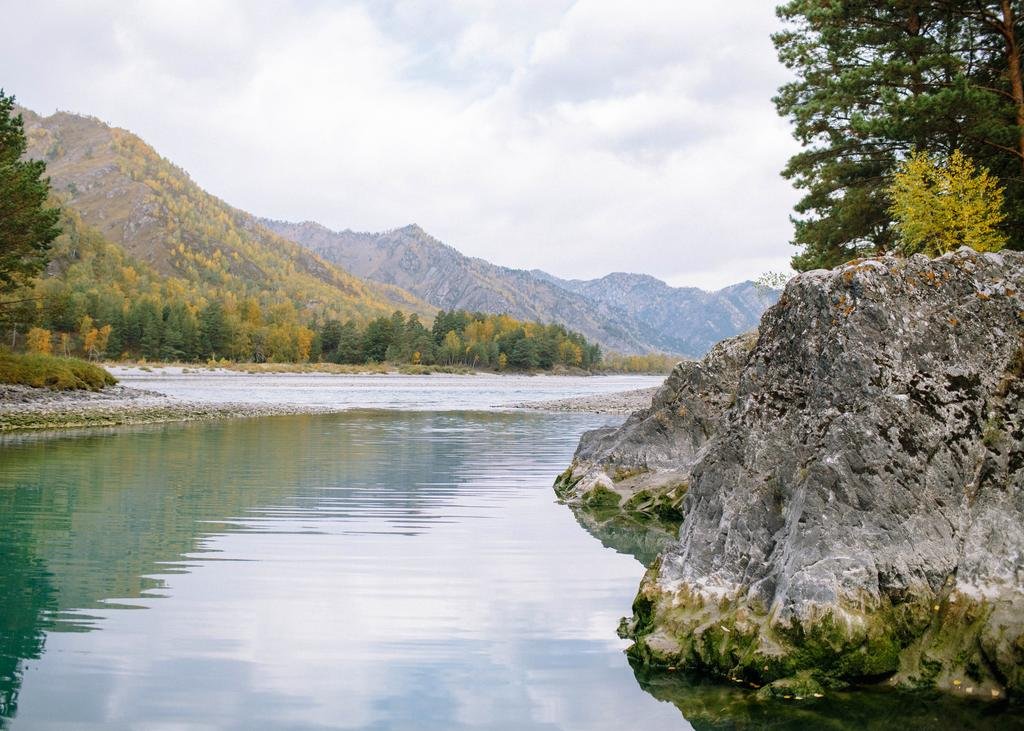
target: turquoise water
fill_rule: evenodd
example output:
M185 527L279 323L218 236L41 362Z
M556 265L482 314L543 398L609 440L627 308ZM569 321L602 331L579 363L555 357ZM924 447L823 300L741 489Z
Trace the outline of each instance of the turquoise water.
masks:
M604 422L600 417L551 415L365 412L331 416L301 416L117 429L60 436L5 438L0 453L0 539L2 643L0 665L0 713L16 728L545 728L618 729L641 721L647 729L686 727L677 709L653 699L636 684L614 631L620 616L627 613L643 568L632 558L604 548L579 527L568 510L554 503L551 480L567 464L581 431Z
M18 729L231 729L330 728L373 729L650 729L723 728L1019 728L1019 719L993 707L952 705L941 699L880 694L834 694L813 705L765 704L730 686L631 670L614 628L627 613L644 568L633 555L649 559L650 544L613 530L592 537L552 495L552 478L568 464L581 431L607 422L603 417L575 415L355 411L337 415L293 416L0 438L0 725Z

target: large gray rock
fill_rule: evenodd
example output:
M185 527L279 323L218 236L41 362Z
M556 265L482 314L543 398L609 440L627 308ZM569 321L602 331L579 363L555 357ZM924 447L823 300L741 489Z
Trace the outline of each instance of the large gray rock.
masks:
M599 437L601 445L620 444L616 461L662 465L676 459L690 474L680 534L645 577L626 630L636 641L632 653L641 660L707 670L760 685L809 674L818 682L887 680L896 685L925 685L994 699L1024 692L1024 382L1024 254L980 254L964 249L937 259L887 257L797 276L762 321L757 345L745 360L736 386L707 397L706 408L713 415L725 399L731 402L702 446L696 422L672 421L666 433L638 431L637 422ZM633 445L630 440L646 435L650 441Z
M677 364L662 386L654 395L650 406L634 413L619 427L606 427L587 432L581 437L571 468L560 477L556 486L562 498L571 504L585 503L600 491L613 491L625 502L645 490L656 496L674 488L687 486L692 467L701 456L711 437L718 431L726 410L731 406L741 369L746 362L756 341L756 333L749 333L720 342L700 361L685 361Z

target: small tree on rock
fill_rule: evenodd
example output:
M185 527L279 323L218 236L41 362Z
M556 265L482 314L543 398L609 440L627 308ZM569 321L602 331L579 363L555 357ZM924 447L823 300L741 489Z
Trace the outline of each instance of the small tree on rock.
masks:
M900 166L889 189L891 203L890 212L894 218L901 252L905 254L923 253L929 256L937 256L965 245L979 251L999 251L1006 243L1006 237L999 229L1005 217L1003 210L1003 190L986 168L977 168L972 160L957 150L947 157L939 159L924 152L915 152Z

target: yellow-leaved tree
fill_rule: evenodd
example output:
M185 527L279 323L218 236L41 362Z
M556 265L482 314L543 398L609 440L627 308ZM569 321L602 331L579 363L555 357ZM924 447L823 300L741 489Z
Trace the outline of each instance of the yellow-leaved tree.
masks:
M40 354L52 354L52 336L50 331L42 328L34 327L27 332L27 348L29 352Z
M890 212L894 218L901 252L907 255L918 253L937 256L965 245L979 251L999 251L1006 243L1006 236L998 229L1005 218L1003 210L1003 190L986 168L977 168L971 159L956 149L950 156L936 157L920 151L914 153L900 166L889 189L891 203Z

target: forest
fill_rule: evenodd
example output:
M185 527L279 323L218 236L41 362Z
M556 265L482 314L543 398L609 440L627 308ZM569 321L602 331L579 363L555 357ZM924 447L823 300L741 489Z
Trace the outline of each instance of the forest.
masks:
M341 320L314 312L299 312L288 295L241 296L181 277L163 275L134 259L84 223L73 209L63 208L60 220L62 232L50 246L48 272L23 289L21 301L1 311L12 345L39 354L76 355L91 359L203 362L214 360L293 363L324 362L355 365L388 362L397 365L454 365L493 370L544 370L560 366L593 370L602 364L601 348L559 325L524 322L507 316L457 311L439 313L428 327L416 313Z

